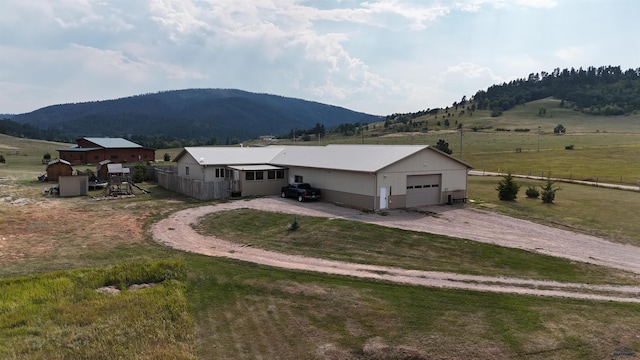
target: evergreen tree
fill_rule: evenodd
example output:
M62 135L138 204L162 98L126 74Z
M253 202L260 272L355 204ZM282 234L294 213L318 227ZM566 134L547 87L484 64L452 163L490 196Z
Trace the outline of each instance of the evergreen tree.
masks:
M498 196L500 200L507 201L513 201L517 198L517 194L520 188L520 186L514 179L510 171L508 174L504 176L502 180L498 183L498 187L496 189L498 192Z

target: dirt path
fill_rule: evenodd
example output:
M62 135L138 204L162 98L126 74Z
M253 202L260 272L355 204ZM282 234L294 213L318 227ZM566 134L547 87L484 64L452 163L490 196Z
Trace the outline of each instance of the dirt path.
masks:
M627 270L640 274L640 248L608 242L602 239L552 228L492 213L459 207L439 207L431 209L440 215L432 216L401 210L390 211L387 216L372 214L319 202L300 204L274 197L232 202L211 206L206 206L179 211L153 225L152 232L155 240L175 248L206 255L224 257L282 268L382 280L424 286L572 298L640 303L640 287L630 286L603 286L497 277L474 276L440 272L409 270L397 268L352 263L284 254L236 244L215 237L200 235L190 226L201 217L212 212L244 208L304 215L340 218L411 230L424 231L535 251L551 255Z

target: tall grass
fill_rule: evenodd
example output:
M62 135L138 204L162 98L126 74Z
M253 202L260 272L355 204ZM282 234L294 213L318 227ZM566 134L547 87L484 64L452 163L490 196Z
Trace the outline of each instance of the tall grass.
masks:
M158 261L160 262L126 263L107 268L63 271L18 278L0 280L0 358L49 359L87 359L150 358L195 359L195 342L193 325L184 291L186 274L184 264L178 262ZM123 291L114 295L99 293L96 289L116 283ZM127 290L128 285L150 283L156 286L138 290Z

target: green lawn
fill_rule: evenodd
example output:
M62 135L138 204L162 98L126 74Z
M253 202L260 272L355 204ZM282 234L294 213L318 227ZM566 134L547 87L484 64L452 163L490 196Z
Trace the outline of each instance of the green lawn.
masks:
M497 211L512 216L530 220L552 226L564 227L570 230L590 234L614 241L640 246L640 221L635 221L635 216L640 206L640 192L628 191L558 182L556 186L560 187L553 204L543 204L540 199L531 199L526 197L525 192L528 186L535 186L539 188L547 182L525 179L515 179L521 186L517 200L513 202L499 201L495 188L502 177L490 177L470 176L468 182L470 198L476 201L476 205L488 210Z
M204 217L197 226L198 231L242 244L250 244L256 247L282 252L344 261L397 267L420 270L453 272L469 274L557 280L567 282L598 283L625 283L631 280L628 273L615 271L605 268L519 250L438 235L408 231L346 220L301 216L294 216L299 228L292 232L287 226L295 220L292 215L247 209L230 211L213 213Z

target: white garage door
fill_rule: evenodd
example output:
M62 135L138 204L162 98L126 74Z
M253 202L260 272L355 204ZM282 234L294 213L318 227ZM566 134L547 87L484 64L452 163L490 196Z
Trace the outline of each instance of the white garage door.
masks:
M441 174L436 174L434 175L421 175L407 176L406 203L406 207L415 207L439 204L441 200Z

